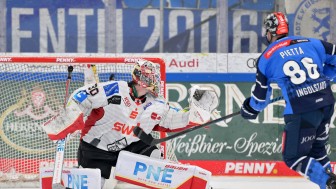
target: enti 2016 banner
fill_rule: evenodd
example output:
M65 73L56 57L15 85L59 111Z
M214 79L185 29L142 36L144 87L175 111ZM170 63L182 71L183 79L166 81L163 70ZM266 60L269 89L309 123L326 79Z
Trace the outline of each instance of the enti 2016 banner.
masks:
M4 6L0 6L0 14L6 15L0 29L3 34L0 38L0 43L7 52L75 52L86 53L106 52L109 46L115 46L115 53L125 53L158 52L159 40L161 32L161 22L163 22L163 35L165 43L166 52L217 52L217 26L217 8L205 9L184 9L174 8L164 9L163 20L162 20L159 8L118 8L112 13L106 10L105 0L67 0L49 1L37 0L33 1L7 0ZM246 9L242 7L238 9L229 9L227 19L227 29L224 33L228 35L228 52L247 53L262 52L267 45L264 40L263 20L266 14L273 11L260 11L257 3L254 9ZM331 1L313 0L306 0L302 1L286 1L285 7L288 14L290 26L290 34L301 35L323 39L331 39L330 22L333 9L330 9ZM113 22L109 20L112 14L116 18ZM107 30L112 25L113 31ZM114 41L110 37L114 35Z

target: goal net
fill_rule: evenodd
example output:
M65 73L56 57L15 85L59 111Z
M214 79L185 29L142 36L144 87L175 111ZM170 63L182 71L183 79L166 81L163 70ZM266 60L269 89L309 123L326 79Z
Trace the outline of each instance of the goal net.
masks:
M65 56L61 57L33 56L29 57L25 56L0 56L0 75L1 89L0 98L2 102L0 105L0 144L1 149L0 156L0 189L2 185L15 185L24 182L23 187L31 182L39 182L39 167L53 167L54 160L56 149L56 144L48 138L41 125L57 113L63 107L65 94L65 88L67 76L67 68L70 64L74 67L69 92L71 94L76 89L84 85L84 66L91 64L96 65L97 73L100 81L108 81L111 75L114 74L114 80L131 81L131 72L134 62L139 58L125 58L97 57L71 57ZM64 167L73 167L77 165L76 155L79 142L79 136L76 138L72 138L66 145ZM163 96L166 91L165 86L165 68L164 61L159 58L140 58L152 61L160 67L162 90ZM167 143L160 146L166 158L176 162L176 158L171 147ZM164 136L164 133L153 133L157 137Z

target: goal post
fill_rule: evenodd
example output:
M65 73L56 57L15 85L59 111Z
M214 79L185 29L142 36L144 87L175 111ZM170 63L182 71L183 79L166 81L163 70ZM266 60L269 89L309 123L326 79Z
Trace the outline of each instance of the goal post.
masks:
M71 85L69 91L70 95L76 89L84 85L84 67L88 64L95 64L100 82L109 81L110 74L114 74L114 79L118 80L131 81L131 71L136 60L139 59L144 59L154 62L160 69L160 77L162 88L160 92L162 96L166 96L166 73L164 59L153 57L111 57L94 55L86 56L73 56L65 55L57 56L49 54L36 54L28 56L0 54L0 79L2 91L0 95L2 102L0 105L0 145L1 149L0 156L0 187L6 185L11 185L18 187L16 183L25 182L27 186L31 182L38 182L39 167L53 167L56 144L50 140L41 127L48 119L57 114L59 109L63 106L65 93L64 87L67 76L67 67L70 65L74 67L72 75ZM73 167L77 165L76 153L79 142L79 136L67 142L64 163L64 167ZM168 144L161 144L161 150L165 153L165 158L176 162L176 157L173 150ZM155 133L156 137L163 137L166 133ZM25 184L21 185L25 188Z

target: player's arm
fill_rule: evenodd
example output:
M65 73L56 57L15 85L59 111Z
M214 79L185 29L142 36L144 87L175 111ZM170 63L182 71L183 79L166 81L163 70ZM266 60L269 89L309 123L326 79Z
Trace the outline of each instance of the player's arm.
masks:
M319 49L324 49L324 52L322 50L321 54L324 53L325 53L325 57L323 72L328 78L332 79L336 77L336 45L325 41L321 40L321 45L322 43L323 48L316 48Z
M106 106L108 103L108 98L114 94L110 92L114 90L110 90L113 86L115 90L119 87L117 82L107 82L105 83L100 83L90 84L80 88L73 92L67 105L65 109L61 110L59 114L53 117L44 124L43 128L46 132L51 140L58 140L63 138L77 130L81 129L84 125L83 118L91 113L92 110L97 108Z
M174 108L163 102L161 104L162 109L164 110L159 122L154 128L154 130L158 131L173 132L204 123L209 121L213 110L219 105L218 95L212 90L201 88L198 86L193 86L189 91L190 95L189 102L189 109L180 109Z
M246 98L241 108L241 115L246 119L256 119L256 118L260 111L262 111L267 105L269 101L271 92L271 89L268 84L268 80L264 73L262 72L260 66L259 68L259 63L260 59L258 59L257 66L256 78L255 87L252 92L251 97Z
M92 109L103 107L107 105L107 97L105 94L103 86L101 83L96 83L92 85L90 84L85 86L80 89L72 96L72 100L76 103L85 116L87 116L91 113Z

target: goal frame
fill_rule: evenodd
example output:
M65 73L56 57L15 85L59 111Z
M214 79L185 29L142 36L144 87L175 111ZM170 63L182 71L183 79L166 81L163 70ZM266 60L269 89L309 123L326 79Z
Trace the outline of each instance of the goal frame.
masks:
M0 64L9 64L13 63L18 64L33 64L39 65L54 64L52 65L59 64L68 66L70 65L93 64L101 64L118 63L133 64L139 59L144 59L155 63L160 64L161 84L162 87L159 94L166 98L167 89L166 88L166 69L164 60L162 58L150 57L140 57L136 56L136 57L131 56L127 57L115 57L114 54L110 56L108 54L104 54L104 56L97 54L93 55L93 54L84 55L80 54L79 55L75 54L71 55L65 54L60 55L58 54L35 54L33 53L24 55L20 54L0 54ZM161 149L164 153L164 158L167 159L167 146L165 142L160 145ZM5 135L1 129L0 134L1 140L6 140ZM166 137L166 133L160 131L160 138ZM9 143L5 142L10 145L9 146L13 147L10 141ZM2 182L0 178L0 187ZM18 148L15 145L14 148Z

